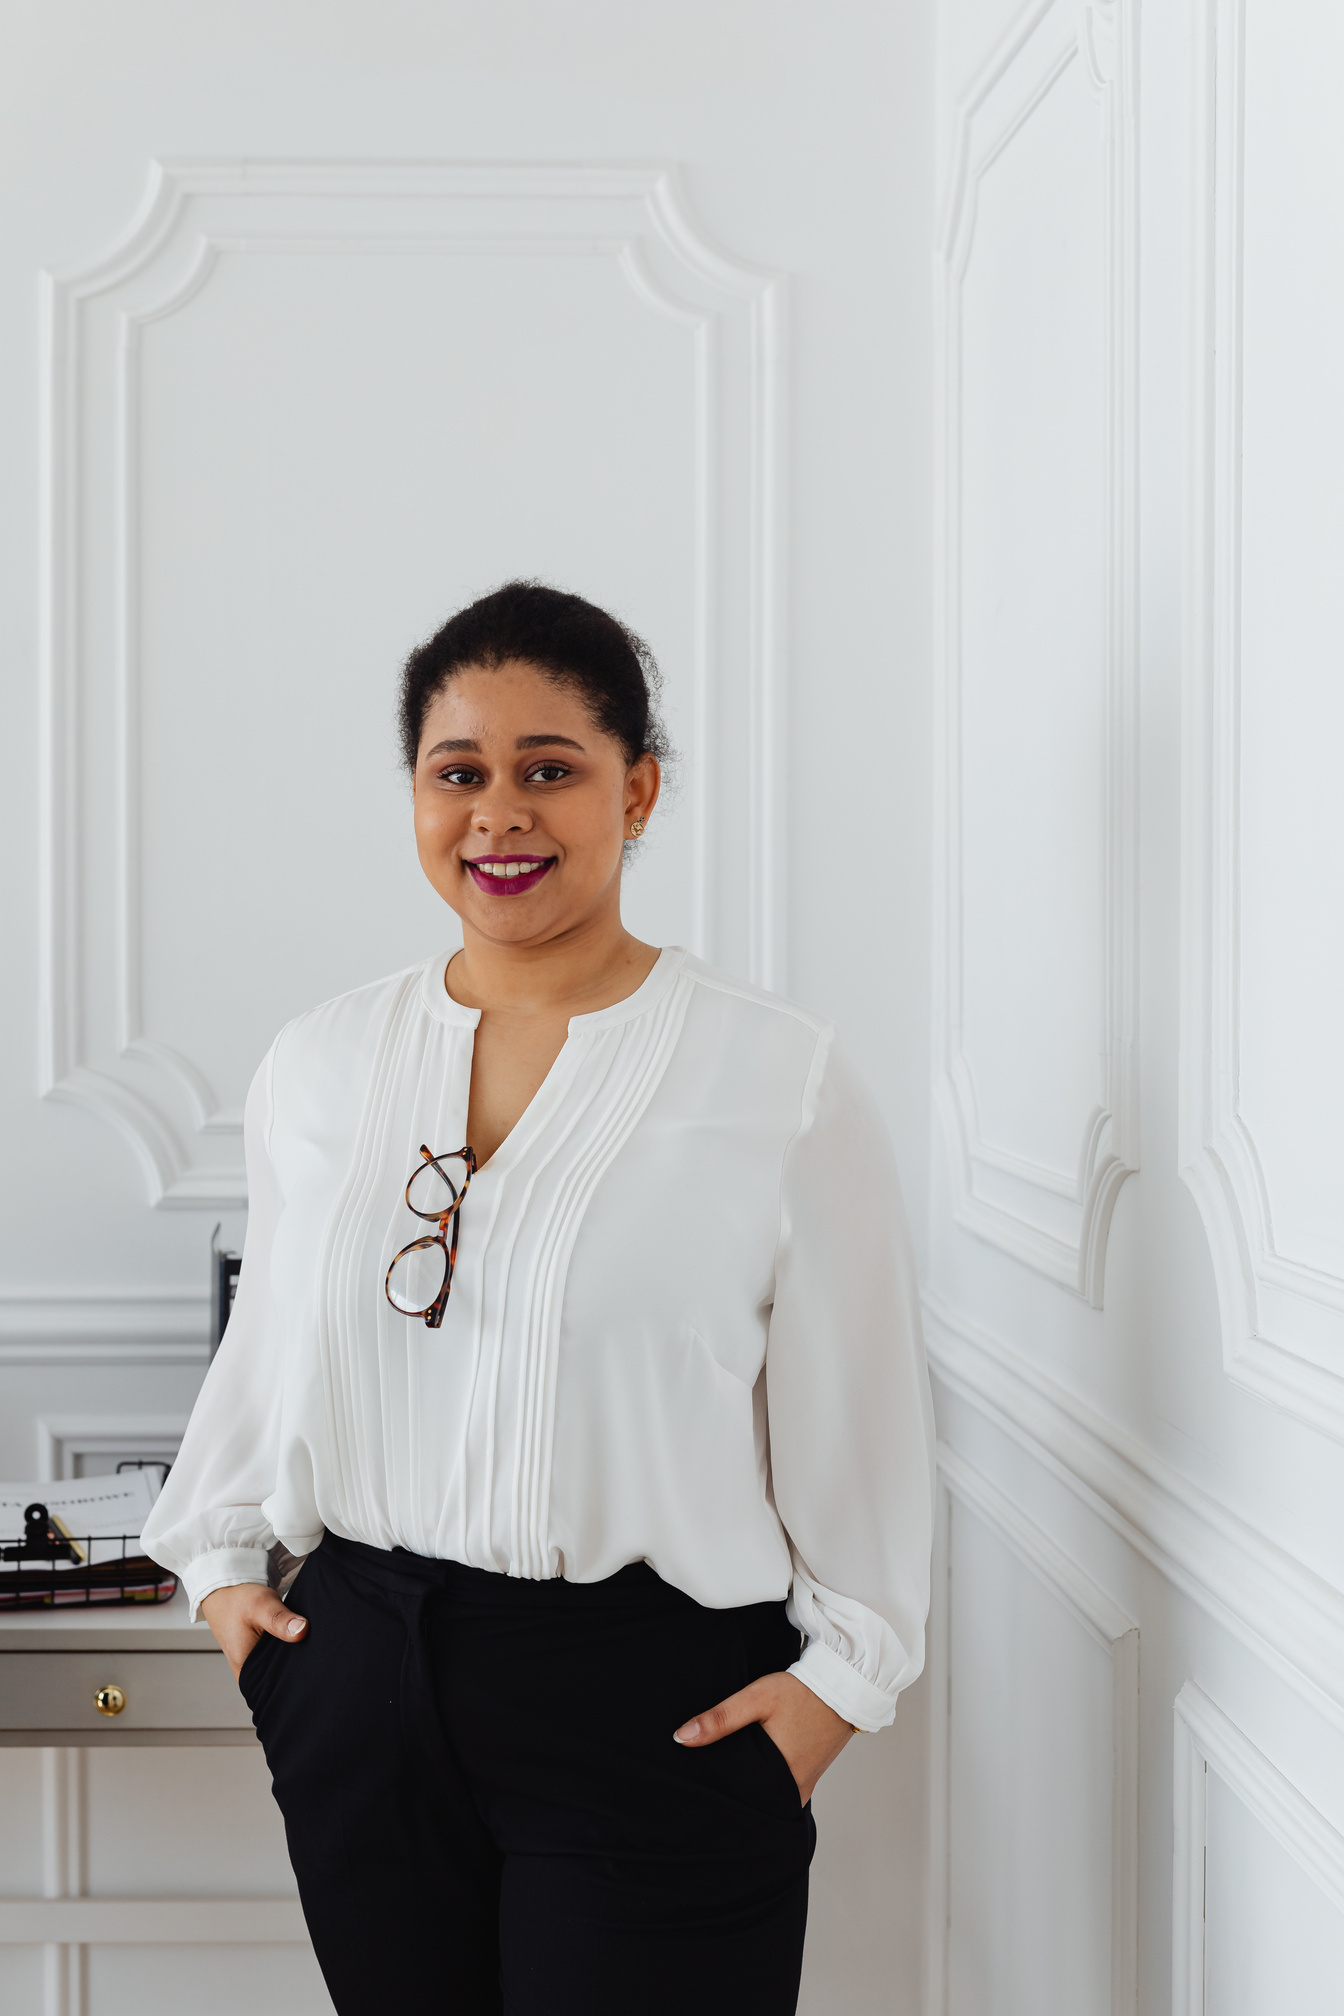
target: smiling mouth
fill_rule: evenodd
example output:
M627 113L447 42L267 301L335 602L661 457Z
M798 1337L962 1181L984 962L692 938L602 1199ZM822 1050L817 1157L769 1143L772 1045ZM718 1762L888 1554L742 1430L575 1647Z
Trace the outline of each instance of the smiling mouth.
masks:
M527 855L485 856L463 861L478 889L493 896L508 896L521 894L537 886L555 864L556 857L542 857Z

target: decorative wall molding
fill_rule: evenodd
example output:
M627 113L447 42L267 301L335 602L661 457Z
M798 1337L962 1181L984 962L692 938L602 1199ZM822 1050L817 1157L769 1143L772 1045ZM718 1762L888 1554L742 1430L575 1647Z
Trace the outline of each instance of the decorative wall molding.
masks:
M1136 9L1132 0L1032 0L955 104L946 213L940 242L938 491L937 806L938 895L934 905L935 1088L947 1135L957 1223L1101 1307L1107 1237L1116 1195L1137 1164L1137 255L1137 92ZM975 246L979 184L1074 63L1084 65L1105 124L1106 192L1096 227L1103 240L1107 295L1103 310L1106 347L1104 621L1104 746L1098 753L1103 804L1102 975L1101 1096L1083 1129L1073 1170L1052 1169L984 1138L973 1070L963 1039L962 627L963 293Z
M1257 1146L1240 1108L1241 959L1240 734L1241 674L1242 195L1244 170L1244 0L1201 0L1196 106L1191 388L1191 456L1183 741L1182 1014L1180 1105L1180 1172L1197 1201L1208 1236L1218 1288L1225 1368L1231 1379L1336 1440L1344 1441L1344 1278L1289 1258L1276 1245L1269 1189Z
M1337 1729L1344 1730L1344 1594L1015 1353L929 1294L924 1303L930 1364L937 1378L1048 1471L1175 1587L1270 1668Z
M169 1464L175 1459L188 1421L186 1414L101 1414L44 1416L36 1421L37 1462L36 1477L42 1480L66 1479L93 1472L81 1472L81 1462L90 1458L112 1463L133 1458L161 1458Z
M1344 1913L1344 1837L1193 1682L1186 1681L1174 1705L1173 2016L1205 2016L1206 1934L1207 1779L1210 1769L1218 1775L1268 1833L1302 1869L1338 1912Z
M948 1666L947 1622L951 1567L949 1506L955 1502L976 1513L1105 1653L1112 1664L1111 1959L1111 2016L1133 2016L1137 2008L1138 1953L1139 1638L1138 1625L1079 1566L959 1453L940 1441L937 1454L938 1477L947 1505L943 1508L938 1611L942 1665L948 1693L936 1716L933 1754L934 1854L929 2016L947 2016L948 1871L951 1699L954 1681Z
M88 1338L80 1340L31 1340L0 1342L0 1366L44 1366L67 1365L98 1366L147 1366L162 1368L183 1365L198 1366L203 1375L209 1361L209 1349L206 1343L137 1342Z
M199 1898L65 1898L46 1900L0 1900L0 1944L59 1944L68 1952L85 1945L261 1945L309 1943L300 1901L281 1897L229 1897Z
M636 300L691 330L695 360L694 832L697 948L717 957L718 777L710 722L717 691L723 530L730 513L747 557L744 745L746 937L740 960L762 985L782 983L786 836L784 799L787 298L782 278L729 256L694 222L674 166L240 160L154 163L146 200L124 238L94 267L44 284L42 753L42 1090L99 1114L133 1146L151 1203L165 1208L226 1209L246 1204L238 1109L227 1107L199 1064L146 1029L141 992L138 550L139 360L142 329L182 309L209 285L223 255L532 253L615 262ZM80 746L91 679L111 718L118 810L107 858L116 956L95 959L88 944L88 841L81 817ZM110 584L94 599L85 592L92 525L114 546Z
M25 1910L36 1913L40 1922L30 1924L29 1941L47 1934L43 1944L43 2016L87 2016L87 1963L83 1945L61 1937L51 1914L55 1901L81 1896L86 1886L87 1802L86 1756L82 1750L45 1748L42 1753L41 1811L42 1902L18 1906L16 1917ZM4 1904L0 1902L0 1943L5 1939Z
M209 1298L152 1289L97 1289L65 1294L32 1289L0 1291L0 1364L191 1364L206 1368L209 1354Z
M73 1747L45 1747L42 1751L41 1816L42 1896L0 1899L0 1946L43 1946L43 2016L88 2016L88 1946L93 1945L256 1945L309 1943L298 1897L89 1897L87 1750Z

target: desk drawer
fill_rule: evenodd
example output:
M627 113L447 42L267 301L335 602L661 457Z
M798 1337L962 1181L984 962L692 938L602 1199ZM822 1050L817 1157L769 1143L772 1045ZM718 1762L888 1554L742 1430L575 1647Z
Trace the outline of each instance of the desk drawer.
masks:
M251 1715L219 1650L196 1652L103 1652L82 1650L49 1652L0 1652L0 1729L127 1731L154 1729L252 1729ZM120 1688L126 1703L116 1716L99 1712L94 1697L107 1688Z

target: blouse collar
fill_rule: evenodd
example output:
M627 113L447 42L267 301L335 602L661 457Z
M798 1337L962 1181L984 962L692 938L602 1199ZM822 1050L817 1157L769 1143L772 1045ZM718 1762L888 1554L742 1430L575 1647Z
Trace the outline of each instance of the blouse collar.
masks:
M624 999L605 1008L569 1018L568 1035L600 1030L635 1019L655 1008L671 988L687 956L684 947L670 946L661 949L657 960L640 986ZM429 1013L444 1024L474 1031L478 1025L481 1011L459 1004L447 991L444 976L451 952L434 955L421 971L420 996Z

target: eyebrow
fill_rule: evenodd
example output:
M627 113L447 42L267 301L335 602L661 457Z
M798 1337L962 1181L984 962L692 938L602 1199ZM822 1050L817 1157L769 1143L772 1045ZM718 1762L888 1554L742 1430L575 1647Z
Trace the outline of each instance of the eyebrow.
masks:
M516 739L515 747L518 751L560 745L583 752L584 745L573 739L559 734L527 735ZM480 744L472 738L443 740L427 752L427 759L446 753L480 753Z

